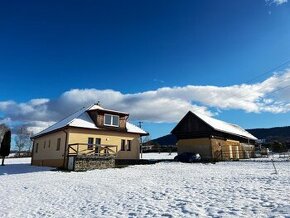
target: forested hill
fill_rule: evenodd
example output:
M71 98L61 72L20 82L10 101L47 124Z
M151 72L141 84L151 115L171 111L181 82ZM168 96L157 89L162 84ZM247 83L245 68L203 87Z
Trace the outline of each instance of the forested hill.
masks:
M270 140L270 141L274 139L279 141L283 141L290 140L290 126L285 126L287 127L282 127L264 128L248 129L246 130L259 139L266 139ZM177 139L176 138L174 135L169 134L152 140L152 142L162 145L172 145L176 144Z
M248 129L246 130L249 132L253 135L260 139L275 138L281 138L283 139L290 138L290 126L286 126L284 127L280 127L266 128Z

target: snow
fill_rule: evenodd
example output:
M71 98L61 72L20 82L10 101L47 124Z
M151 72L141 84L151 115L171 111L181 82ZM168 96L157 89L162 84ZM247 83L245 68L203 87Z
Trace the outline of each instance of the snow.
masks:
M290 217L290 162L276 162L277 174L273 174L274 170L271 162L240 161L236 162L221 162L214 164L190 164L170 162L166 162L150 165L137 165L128 167L84 172L72 172L52 171L46 167L37 167L28 165L30 160L26 159L7 159L6 166L0 168L0 217L141 217L206 217L210 216L215 217L269 217L273 216L280 217Z
M241 127L235 124L228 123L211 117L201 114L194 112L193 113L216 130L222 131L225 132L230 133L248 138L253 140L257 140L257 138L245 130Z
M85 128L95 129L99 129L98 128L87 113L83 112L85 113L83 113L78 117L74 119L73 120L69 125L70 126Z
M83 114L88 108L85 108L85 107L80 110L74 113L60 121L47 128L40 132L32 136L34 137L50 132L64 127L68 125L72 122L77 118Z
M143 153L142 155L142 159L153 160L167 160L174 159L174 158L177 154L177 152L172 152L171 154L167 152L158 153L152 152L154 153Z
M94 105L87 110L91 110L89 111L94 110L103 110L103 111L115 113L128 115L128 113L120 111L108 109L104 109L104 108L96 104Z
M147 134L148 133L135 125L128 122L126 122L126 127L128 132L133 133L143 134Z

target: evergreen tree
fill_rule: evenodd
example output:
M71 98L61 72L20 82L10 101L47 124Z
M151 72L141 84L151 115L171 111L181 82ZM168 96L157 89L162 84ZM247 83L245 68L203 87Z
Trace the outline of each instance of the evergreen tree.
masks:
M11 140L11 131L4 125L0 125L0 155L2 158L2 167L4 164L5 157L9 155L10 154Z

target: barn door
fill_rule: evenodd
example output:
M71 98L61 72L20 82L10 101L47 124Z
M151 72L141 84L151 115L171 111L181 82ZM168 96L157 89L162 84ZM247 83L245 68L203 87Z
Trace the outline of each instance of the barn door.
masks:
M232 159L233 159L232 145L229 145L229 158Z
M236 159L239 159L239 146L235 146L236 153L235 151L236 155Z

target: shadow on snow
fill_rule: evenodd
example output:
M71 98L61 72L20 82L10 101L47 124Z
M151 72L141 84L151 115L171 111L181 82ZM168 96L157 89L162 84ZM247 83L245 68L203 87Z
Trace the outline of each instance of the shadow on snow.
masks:
M47 167L43 167L31 166L30 164L26 163L20 163L18 164L8 164L4 166L0 166L0 176L7 175L23 174L28 173L41 172L46 171L50 171L54 168Z

